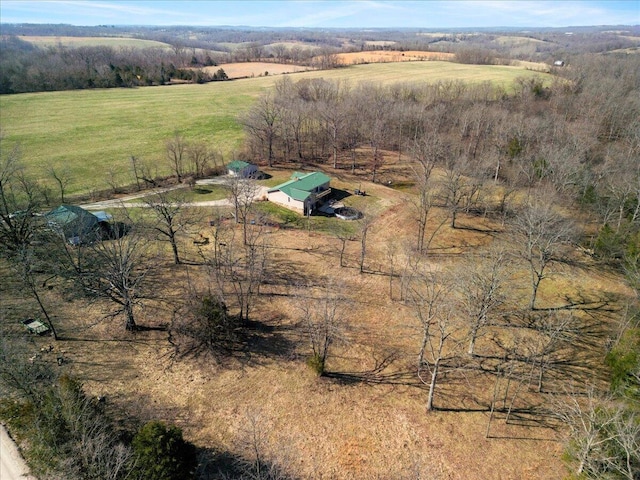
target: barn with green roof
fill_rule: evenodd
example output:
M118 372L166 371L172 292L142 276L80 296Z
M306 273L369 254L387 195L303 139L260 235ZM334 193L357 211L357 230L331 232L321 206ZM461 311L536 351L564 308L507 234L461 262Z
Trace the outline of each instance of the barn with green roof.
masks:
M44 215L49 227L56 231L66 238L70 243L75 244L87 241L89 242L97 239L104 228L108 228L108 223L112 216L104 212L98 212L92 213L80 207L71 205L62 205Z
M331 178L321 172L312 172L308 173L294 172L290 180L268 190L268 200L305 215L309 214L327 199L331 192L330 184Z

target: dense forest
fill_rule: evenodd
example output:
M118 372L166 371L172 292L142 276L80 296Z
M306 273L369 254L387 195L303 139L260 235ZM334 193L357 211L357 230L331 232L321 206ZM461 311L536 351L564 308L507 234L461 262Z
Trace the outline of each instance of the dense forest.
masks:
M391 300L408 308L419 321L413 375L424 388L426 412L435 411L441 382L459 394L475 381L491 392L489 430L501 383L506 383L502 411L508 418L517 397L529 415L557 420L567 433L566 461L576 478L637 478L640 473L640 333L638 305L632 301L621 310L609 310L611 299L566 298L566 305L549 306L540 299L556 265L575 267L577 250L602 269L624 278L637 297L640 287L640 55L585 53L583 49L625 48L628 44L603 32L587 46L580 46L580 31L570 37L553 30L537 34L557 47L533 55L548 60L562 52L572 68L557 69L554 83L521 79L510 92L489 83L470 85L456 81L385 86L283 77L240 118L247 137L241 157L269 168L322 169L351 175L364 170L370 184L407 189L412 228L411 243L388 255L388 272L367 270L367 238L376 216L369 211L351 232L339 231L327 235L341 243L340 268L347 243L357 243L356 271L389 277ZM174 362L190 357L214 363L257 347L255 307L267 289L282 285L307 292L296 272L286 272L286 259L273 260L260 227L263 214L256 211L254 182L225 182L226 193L235 210L230 223L216 217L212 251L196 247L188 252L177 240L189 225L203 220L189 215L186 198L162 192L147 202L149 217L121 216L109 231L82 231L88 237L70 245L52 228L43 228L42 212L48 202L41 186L21 162L19 146L4 145L0 157L0 250L6 283L3 295L23 296L56 335L55 301L102 303L129 335L146 333L137 322L144 309L163 302L170 325L165 327ZM247 456L199 449L183 439L181 430L156 422L112 418L102 399L86 396L79 381L60 373L38 355L25 360L25 345L8 336L0 338L0 416L29 443L28 458L37 473L47 478L89 479L160 478L294 478L287 463L265 459L263 438L253 423ZM36 49L13 35L34 33L26 25L3 30L2 93L166 83L180 68L219 61L212 51L223 38L253 42L245 52L260 60L271 53L257 43L301 39L332 49L323 32L274 31L270 32L205 31L197 42L166 50L123 51L102 47ZM339 286L327 284L315 304L298 292L302 320L294 327L311 351L306 363L320 376L326 376L333 349L341 339ZM426 270L439 229L472 230L469 219L489 219L497 248L462 251L459 265L445 273ZM525 270L526 300L514 300L506 273L516 263ZM593 381L575 393L558 389L584 373L570 360L584 355ZM191 158L178 134L167 142L167 161ZM173 268L185 264L202 269L207 286L198 288L193 272L182 278ZM467 52L488 52L487 43L452 50L464 59ZM375 38L391 37L413 49L412 39L375 31ZM166 41L162 31L149 28L144 38ZM207 170L198 154L192 174ZM405 167L402 172L386 167L392 158ZM167 275L179 293L165 291ZM86 30L69 27L68 35L88 34ZM354 42L365 41L367 33L353 34ZM189 49L212 48L210 60L202 52ZM267 272L278 272L278 278L269 280ZM118 30L101 26L100 34ZM461 38L451 33L452 44Z

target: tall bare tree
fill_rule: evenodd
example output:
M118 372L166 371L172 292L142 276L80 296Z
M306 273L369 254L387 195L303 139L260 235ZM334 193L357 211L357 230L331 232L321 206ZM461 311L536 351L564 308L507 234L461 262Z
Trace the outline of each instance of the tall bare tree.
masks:
M415 204L417 212L418 231L417 234L417 250L422 253L425 248L425 239L428 219L435 200L434 188L430 180L433 170L437 164L443 161L444 157L444 149L442 144L436 135L428 134L425 132L423 136L414 140L410 149L411 154L415 161L414 173L418 190L418 198Z
M196 178L201 178L205 177L205 173L211 161L212 155L205 143L201 142L196 142L188 146L186 152L189 162L189 172Z
M55 339L57 339L57 333L44 299L41 294L42 282L38 277L40 273L50 271L45 266L50 257L48 250L50 245L49 230L44 228L41 218L37 216L42 205L42 199L38 185L27 177L20 161L20 151L18 147L6 148L5 140L0 132L0 184L0 256L6 259L27 291L35 301Z
M256 299L260 293L260 288L267 272L269 256L269 246L262 227L258 221L255 226L247 230L246 243L239 241L236 237L236 230L222 222L217 225L214 235L214 244L213 259L205 257L219 297L225 300L226 304L231 305L235 302L241 319L248 321Z
M420 323L422 339L418 357L418 378L429 387L426 409L433 410L436 389L441 371L458 357L459 340L458 338L461 326L456 317L452 299L450 297L450 285L446 279L429 272L416 274L411 291L411 304Z
M165 142L165 152L167 160L172 171L176 176L178 182L181 182L185 173L185 166L187 150L187 144L185 139L177 130L172 137Z
M469 335L468 354L473 356L476 341L482 334L482 329L491 323L490 316L506 299L505 286L509 266L506 254L503 250L498 248L473 257L467 257L460 265L456 272L456 288L459 293L459 302L467 320L469 328Z
M261 189L254 179L244 178L240 176L232 176L225 180L224 186L227 192L228 198L234 209L235 223L241 223L243 228L243 241L246 246L248 243L248 230L250 226L250 218L253 206Z
M65 245L68 272L71 279L84 295L91 299L107 299L115 307L108 316L113 318L124 315L126 330L133 331L137 329L136 316L137 307L151 297L150 278L155 266L155 258L152 253L148 237L141 226L130 221L130 223L114 222L110 238L88 244L82 244L73 251L71 247Z
M276 102L272 94L267 93L258 100L242 119L241 121L252 140L260 146L262 156L266 151L267 162L269 167L273 166L274 158L274 146L281 127L282 114L280 105Z
M513 221L513 227L515 239L519 254L527 263L530 269L532 292L529 306L533 311L536 307L536 299L541 282L551 274L549 268L553 262L559 260L564 248L573 240L575 229L572 221L559 213L556 206L553 202L553 194L541 192L530 198Z
M168 191L162 191L151 197L145 197L145 204L154 214L156 222L152 227L160 236L170 244L175 265L181 263L178 247L178 238L181 233L185 232L188 228L195 220L194 216L190 214L189 207L185 196L182 192Z
M345 332L344 311L344 299L338 294L341 290L331 278L323 283L317 297L306 296L299 299L297 306L300 313L299 322L311 348L312 356L309 361L309 365L320 375L324 373L332 345L339 341L344 339ZM311 288L305 287L304 292L310 292Z
M566 440L567 452L575 473L582 478L596 479L605 478L625 478L629 480L636 480L640 474L640 430L637 413L624 410L617 400L598 392L593 386L588 386L586 392L569 392L564 399L555 403L553 408L555 415L569 428Z
M57 183L60 194L60 200L63 205L65 202L65 193L68 186L73 179L71 171L68 167L64 167L57 169L51 166L48 170L48 173L52 179Z

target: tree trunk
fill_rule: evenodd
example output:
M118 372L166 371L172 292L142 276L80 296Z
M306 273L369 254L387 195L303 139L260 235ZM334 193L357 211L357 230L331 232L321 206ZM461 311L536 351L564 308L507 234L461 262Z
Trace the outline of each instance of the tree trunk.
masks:
M181 263L179 256L176 240L174 235L170 235L170 241L172 249L174 259L174 263L177 265Z
M125 326L127 331L135 331L137 328L133 312L133 307L130 302L127 302L124 306L126 317L126 324Z
M434 409L433 404L434 394L437 380L437 376L440 362L441 358L440 357L436 359L433 367L432 376L430 384L427 405L427 411L431 411Z
M471 330L470 335L470 339L469 343L468 352L467 353L472 356L474 355L474 349L477 336L478 332L478 330L477 326L474 326Z
M37 291L35 288L35 285L30 285L33 294L46 320L47 325L51 330L54 340L58 340L58 335L53 323L50 318L46 309L43 304Z

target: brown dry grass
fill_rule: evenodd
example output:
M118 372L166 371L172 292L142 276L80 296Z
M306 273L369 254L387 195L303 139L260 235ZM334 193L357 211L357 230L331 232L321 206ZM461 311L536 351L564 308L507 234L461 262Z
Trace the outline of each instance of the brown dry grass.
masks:
M445 382L436 397L436 405L469 408L467 412L425 411L426 389L415 379L415 360L419 339L412 311L401 302L389 298L389 279L386 275L357 273L358 242L348 242L346 269L339 266L338 241L328 235L300 230L280 229L269 233L274 268L299 274L302 283L321 285L326 277L340 277L348 305L348 343L339 346L327 365L329 371L355 374L338 378L316 378L304 362L309 348L297 329L296 295L315 293L314 289L267 285L252 317L270 327L272 332L257 334L256 341L262 347L218 365L206 359L172 359L166 332L150 331L129 335L117 325L104 322L91 327L100 310L76 303L60 307L59 321L64 338L55 347L65 352L70 370L80 378L90 394L105 395L115 410L142 420L157 418L178 424L198 446L243 454L250 417L257 418L257 424L266 434L265 458L283 461L297 478L331 479L416 478L418 474L427 478L456 479L559 479L566 475L560 460L561 448L552 429L508 424L498 415L492 423L491 438L484 438L489 412L472 410L489 402L493 385L473 377L456 386ZM369 195L360 199L362 208L377 212L369 237L368 270L386 272L388 244L411 241L414 228L409 202L412 194L365 181L364 170L353 176L346 170L328 171L343 189L365 189ZM541 292L542 302L557 301L559 292L575 292L628 294L617 277L584 261L577 266L566 266L559 276L547 282ZM447 269L456 262L453 253L491 242L493 235L444 227L435 244L445 252L431 256L433 268ZM178 286L188 272L192 283L208 281L200 266L167 267L164 296L179 295ZM390 155L380 175L394 181L406 180L407 163ZM151 326L168 322L169 310L158 305L141 312L141 324ZM393 359L376 382L357 381L358 375L373 370L383 357ZM514 277L514 290L521 289L526 298L527 280L524 270ZM461 224L498 227L471 217L461 217Z
M206 67L202 69L211 74L222 68L230 79L238 78L243 78L265 76L266 71L269 75L278 75L288 73L300 72L313 70L313 68L295 65L264 62L241 62L237 63L221 64L217 66Z
M413 61L436 60L449 60L453 58L455 54L449 53L422 51L395 51L389 50L379 51L368 51L336 54L339 62L344 65L350 65L368 63L381 63L394 62Z

